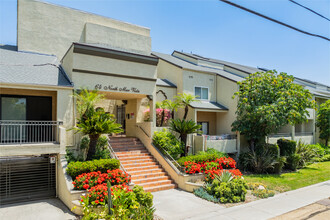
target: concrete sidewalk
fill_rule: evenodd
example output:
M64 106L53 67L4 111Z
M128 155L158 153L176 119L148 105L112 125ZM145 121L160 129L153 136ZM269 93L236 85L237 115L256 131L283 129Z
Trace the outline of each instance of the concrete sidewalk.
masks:
M246 219L249 220L259 220L269 219L313 203L326 198L330 197L330 181L323 182L296 190L283 193L267 199L262 199L249 203L229 208L214 204L201 199L189 193L177 190L171 190L154 193L154 198L156 210L156 214L165 220L188 219L194 220L211 219L219 219L224 220L228 219L233 220L237 219L242 220Z
M26 202L0 206L0 219L3 220L74 220L78 219L58 198L52 198L54 199L49 199L34 201Z

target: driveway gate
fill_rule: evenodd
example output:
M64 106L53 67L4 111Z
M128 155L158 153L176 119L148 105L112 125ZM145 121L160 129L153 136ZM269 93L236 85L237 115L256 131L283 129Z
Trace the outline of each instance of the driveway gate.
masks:
M56 196L56 163L51 163L49 155L42 157L10 157L0 158L0 206L5 204L29 201L48 198Z

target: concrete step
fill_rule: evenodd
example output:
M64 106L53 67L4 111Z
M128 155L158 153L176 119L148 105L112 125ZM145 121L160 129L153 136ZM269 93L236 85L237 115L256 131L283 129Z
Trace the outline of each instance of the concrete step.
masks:
M154 169L142 170L130 171L129 173L132 177L140 175L144 175L151 174L149 175L153 174L158 173L163 173L167 174L166 173L162 168L156 168Z
M159 177L167 176L167 173L164 171L157 171L159 172L149 173L145 173L137 175L131 176L132 178L133 183L135 181L136 181L148 178Z
M123 142L111 143L110 141L110 143L112 147L115 146L124 146L139 145L144 145L140 142Z
M134 182L134 184L139 185L145 183L160 181L165 180L171 180L169 176L165 175L162 176L150 177L148 177L139 179L135 179Z
M157 169L161 169L163 168L159 165L150 165L152 166L137 167L125 168L127 172L144 171Z
M148 188L158 186L173 184L172 180L163 180L159 181L149 182L138 184L138 185L142 186L144 188Z
M145 166L158 165L158 162L154 161L153 162L139 163L133 163L125 164L124 166L125 170L126 168L135 167Z
M140 154L148 154L149 152L145 149L143 150L135 150L119 151L115 152L117 156L120 156L129 154L133 155Z
M155 192L165 190L173 189L177 188L177 185L175 184L169 184L165 185L150 187L144 187L144 190L147 192Z
M114 152L120 152L135 151L140 151L138 150L142 151L145 150L147 152L146 148L144 147L128 147L130 148L124 147L126 148L113 148Z
M121 160L121 164L125 167L126 164L142 164L152 162L156 162L154 158L144 158L146 159L132 160Z
M125 154L117 155L117 156L120 160L123 159L135 158L144 157L154 157L149 153L138 153L136 154L129 153Z

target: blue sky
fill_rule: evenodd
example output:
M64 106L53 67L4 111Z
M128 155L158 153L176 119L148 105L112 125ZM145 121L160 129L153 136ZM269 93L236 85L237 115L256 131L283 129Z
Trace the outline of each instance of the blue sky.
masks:
M266 20L216 0L97 0L46 0L49 2L101 15L150 28L152 40L152 49L159 52L170 53L174 50L196 53L205 56L256 67L258 66L285 72L292 75L330 85L330 42L317 38L305 35ZM314 33L330 37L330 22L286 0L232 0L232 1L304 30ZM0 44L16 44L16 0L1 0L0 7ZM330 0L295 0L298 2L309 7L330 18Z

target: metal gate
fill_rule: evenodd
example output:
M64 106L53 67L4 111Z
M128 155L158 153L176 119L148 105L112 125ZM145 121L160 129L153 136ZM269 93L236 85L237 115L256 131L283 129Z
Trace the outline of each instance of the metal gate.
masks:
M57 196L56 195L56 163L50 163L50 156L45 156L43 157L12 157L0 158L0 206L5 204L29 201L32 200L43 199Z

